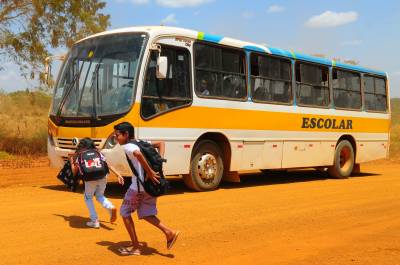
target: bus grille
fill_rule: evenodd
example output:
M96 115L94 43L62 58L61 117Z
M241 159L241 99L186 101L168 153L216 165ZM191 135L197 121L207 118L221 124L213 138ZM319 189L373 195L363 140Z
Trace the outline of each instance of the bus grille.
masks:
M76 148L77 147L73 145L73 138L56 138L56 143L57 147L62 148L60 149L75 150ZM102 139L93 139L93 140L95 144L96 148L100 149L102 148L104 144L104 140ZM78 139L80 140L79 137Z

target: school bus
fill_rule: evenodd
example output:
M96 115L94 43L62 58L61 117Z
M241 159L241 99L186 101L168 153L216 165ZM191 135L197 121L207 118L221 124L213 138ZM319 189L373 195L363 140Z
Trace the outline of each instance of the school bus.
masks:
M160 26L123 28L100 33L81 40L74 44L64 61L55 84L53 100L48 121L48 155L53 166L61 167L69 154L73 152L80 138L91 137L110 163L125 177L132 174L126 162L122 147L116 143L113 133L113 125L127 120L134 125L136 138L148 140L163 140L166 144L165 175L180 175L189 188L199 191L216 189L222 180L238 181L240 171L303 168L309 167L326 170L334 178L345 178L360 170L359 163L388 157L389 148L390 104L388 77L384 72L230 38L181 28Z

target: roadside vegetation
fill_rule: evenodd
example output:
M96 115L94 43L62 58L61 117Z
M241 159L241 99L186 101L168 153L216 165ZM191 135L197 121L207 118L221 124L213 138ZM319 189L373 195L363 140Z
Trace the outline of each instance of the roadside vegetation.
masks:
M25 91L9 93L0 92L0 159L10 159L14 155L23 155L27 156L34 155L46 155L47 146L47 118L51 97L45 93L37 91L33 92Z
M400 99L398 98L396 99L392 99L391 102L392 115L391 130L391 139L390 154L390 158L396 160L400 161Z
M43 92L37 91L33 92L27 91L16 91L18 92L8 93L0 92L0 159L11 159L16 155L30 156L35 155L45 156L47 147L47 116L51 101L51 96ZM400 161L400 99L391 99L392 115L392 120L390 156L392 160L396 160Z

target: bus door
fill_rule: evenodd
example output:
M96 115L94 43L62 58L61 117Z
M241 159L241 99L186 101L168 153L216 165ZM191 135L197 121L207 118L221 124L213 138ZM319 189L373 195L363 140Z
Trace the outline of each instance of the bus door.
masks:
M190 117L184 118L187 113L187 108L192 104L191 63L191 53L192 41L175 37L169 37L158 41L161 47L161 56L167 57L168 63L166 79L158 79L156 75L157 58L160 55L158 51L151 51L147 62L144 78L141 101L140 114L141 118L139 122L139 136L141 139L158 140L163 140L166 144L166 151L165 156L168 161L165 166L165 175L172 171L175 174L187 174L189 169L190 157L191 147L196 137L193 130L190 129ZM177 116L181 117L181 122L178 123Z

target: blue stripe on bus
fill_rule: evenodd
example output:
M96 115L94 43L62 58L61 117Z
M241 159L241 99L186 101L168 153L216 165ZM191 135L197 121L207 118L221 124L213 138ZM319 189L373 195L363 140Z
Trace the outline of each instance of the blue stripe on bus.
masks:
M204 33L202 36L202 40L211 42L218 43L224 38L223 36L210 34Z
M281 49L278 48L268 47L272 54L287 57L294 59L304 60L305 61L312 62L329 66L335 66L350 70L358 71L360 72L373 74L378 75L386 76L386 73L382 71L370 69L361 66L353 65L346 64L338 62L334 62L328 59L303 54L299 53L296 53Z
M332 61L328 59L324 58L317 57L304 54L296 53L295 52L296 59L312 62L320 64L329 65L327 66L332 66Z
M268 47L272 54L286 57L293 58L294 58L292 54L288 51L282 49L270 47Z
M268 50L255 46L251 45L247 45L247 46L242 47L247 50L259 52L266 53L267 51Z
M370 69L366 68L356 65L351 65L338 62L337 62L334 64L338 67L345 69L357 71L367 73L378 75L386 76L386 73L381 71L375 70Z

